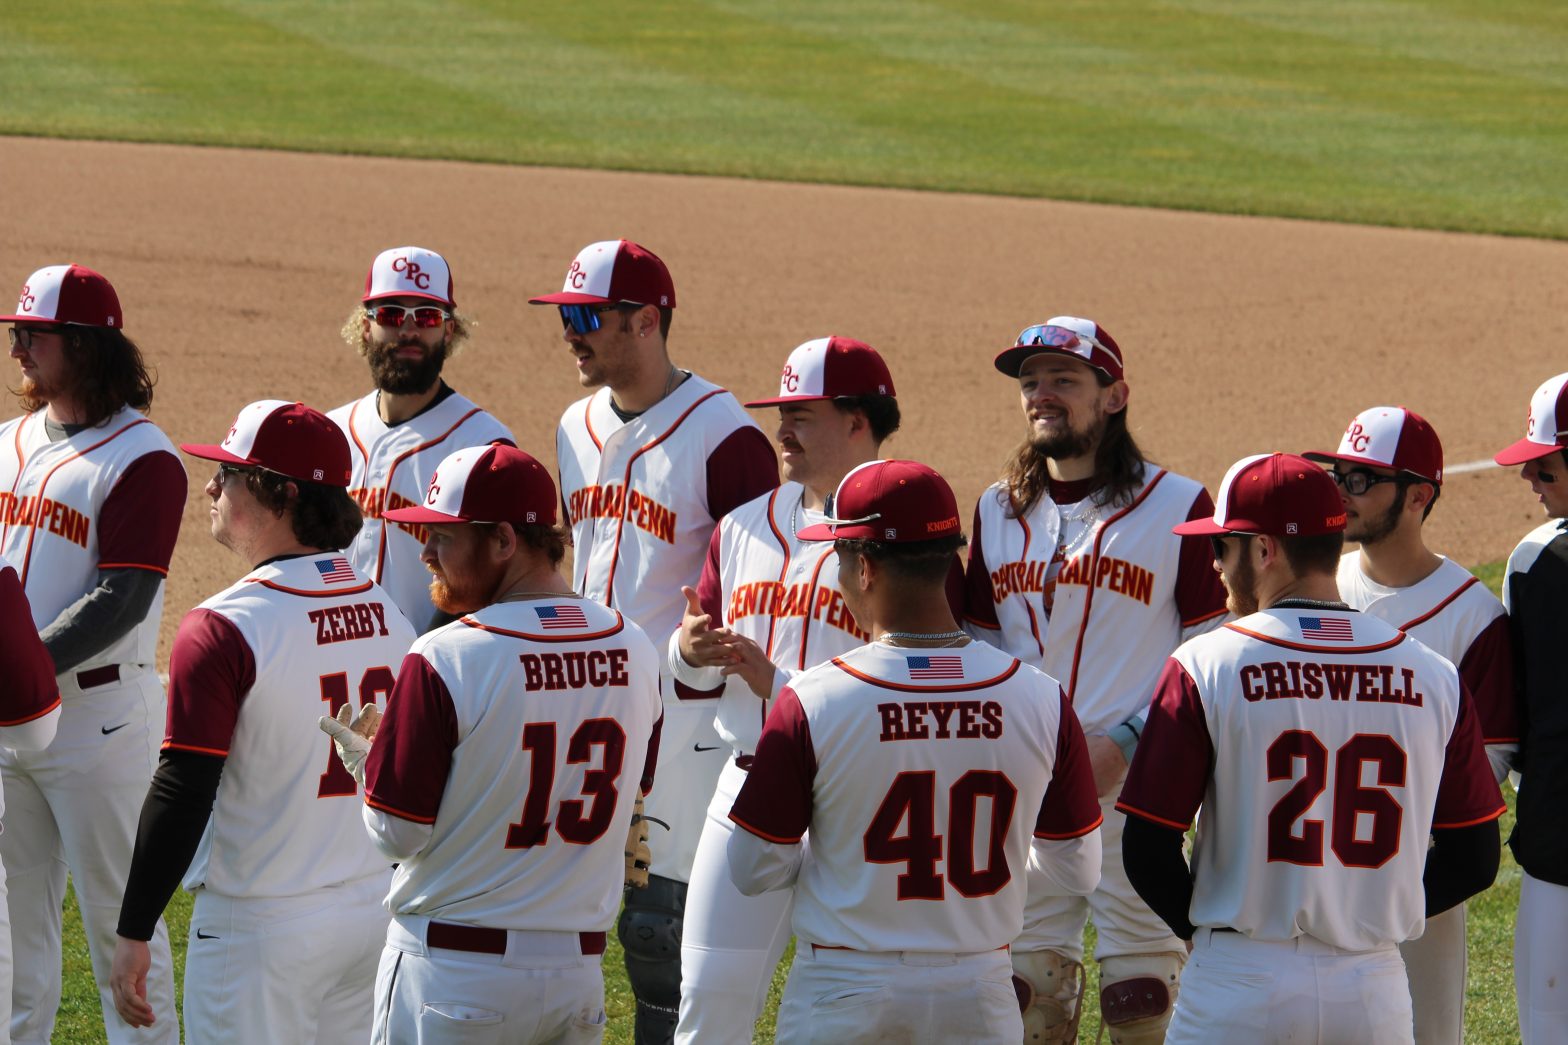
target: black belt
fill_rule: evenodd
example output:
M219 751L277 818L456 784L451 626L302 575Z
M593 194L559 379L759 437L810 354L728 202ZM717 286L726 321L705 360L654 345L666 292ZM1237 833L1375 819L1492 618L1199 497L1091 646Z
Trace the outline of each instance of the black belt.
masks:
M429 947L450 950L497 955L505 955L507 948L508 934L507 930L460 924L430 921L427 928L426 942ZM606 932L583 932L578 934L582 955L602 955L606 948Z
M749 772L754 762L754 755L737 755L734 760L736 766L745 772Z
M80 672L76 675L76 682L80 689L88 689L120 681L120 671L118 665L108 665L103 667Z

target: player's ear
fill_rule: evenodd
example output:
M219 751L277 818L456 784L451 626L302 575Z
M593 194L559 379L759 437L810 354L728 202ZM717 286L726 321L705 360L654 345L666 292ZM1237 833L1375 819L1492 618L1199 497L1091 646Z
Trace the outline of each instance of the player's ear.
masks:
M491 535L491 544L494 559L499 562L507 561L517 554L519 542L517 534L511 523L501 522L494 525Z
M1107 387L1104 407L1105 413L1118 413L1127 407L1130 395L1130 390L1125 380L1117 380Z

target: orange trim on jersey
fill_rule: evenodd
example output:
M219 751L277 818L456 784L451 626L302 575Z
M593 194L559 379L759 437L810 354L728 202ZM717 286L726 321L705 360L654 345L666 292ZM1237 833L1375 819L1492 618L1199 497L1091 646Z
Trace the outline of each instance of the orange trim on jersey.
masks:
M1036 614L1028 602L1027 593L1021 593L1021 602L1027 613L1032 636L1036 642L1039 655L1043 658L1044 650ZM1024 532L1024 542L1023 551L1020 557L1021 561L1027 561L1029 549L1032 539L1032 531L1023 515L1018 514L1016 520ZM1009 503L1012 504L1012 495L1009 491Z
M1180 623L1183 628L1190 627L1197 625L1224 615L1229 612L1227 607L1221 605L1221 607L1209 613L1190 620L1184 620Z
M160 750L176 750L227 758L230 753L228 749L221 749L176 743L172 741L165 741Z
M731 812L728 817L734 823L753 835L771 843L787 845L800 844L802 836L798 835L792 838L771 835L748 824Z
M52 703L36 713L12 720L0 721L0 727L9 727L21 725L40 719L61 706L61 700L57 689Z
M1047 840L1066 840L1083 837L1100 827L1104 819L1103 814L1097 816L1093 824L1074 832L1059 834L1051 833L1033 832L1032 837Z
M587 433L594 444L596 450L602 454L603 444L594 429L591 414L591 410L594 398L590 396L584 403L584 422Z
M835 553L835 544L827 541L809 580L806 606L807 610L802 619L802 631L798 664L799 670L804 670L808 667L807 656L809 633L814 611L814 605L819 584L819 577L828 556Z
M1378 652L1389 649L1403 642L1407 637L1402 631L1393 639L1379 644L1360 646L1320 646L1274 637L1242 627L1233 622L1223 625L1225 628L1269 644L1298 651L1328 653L1363 653Z
M71 462L84 457L99 448L113 441L126 432L141 425L152 423L146 417L140 417L94 444L67 456L50 468L43 477L34 496L41 499L44 495L49 481L60 468ZM30 526L22 568L19 572L22 585L25 591L29 571L31 554L38 531L38 526ZM19 465L17 482L19 482L25 461L20 453L20 438L22 423L17 426L17 446Z
M313 591L288 587L266 579L254 579L252 582L284 593L307 598L332 598L344 595L358 594L371 590L372 582L368 580L356 587L330 590Z
M1433 618L1473 585L1479 583L1479 578L1472 575L1461 585L1426 613L1398 627L1400 631L1407 632L1413 628Z
M716 388L702 396L682 413L667 430L634 451L628 459L623 476L623 490L630 495L632 470L638 458L670 437L696 409L711 398L724 394L725 390ZM615 597L614 582L619 560L619 549L626 520L624 504L620 516L616 521L616 532L610 568L605 586L607 606L612 606Z
M1191 821L1184 823L1163 818L1132 806L1119 800L1114 808L1119 811L1132 815L1136 815L1144 819L1157 824L1178 830L1185 831L1191 827Z
M1431 826L1435 829L1459 829L1493 821L1499 818L1506 810L1506 805L1502 805L1494 812L1478 818L1458 823L1439 823L1433 822Z
M434 816L428 817L418 815L407 812L378 801L367 793L365 800L366 805L385 813L404 820L425 825L433 825L436 819Z
M1092 544L1087 576L1090 581L1086 587L1084 607L1074 651L1069 680L1065 692L1068 703L1072 703L1075 691L1076 681L1085 636L1088 630L1093 598L1096 587L1097 566L1102 539L1111 526L1140 506L1167 473L1162 468L1125 508L1106 519L1097 530Z
M128 568L145 570L167 576L169 572L169 568L141 563L133 563L99 562L96 567L100 569L121 569Z
M941 685L927 686L899 683L866 674L855 669L836 656L829 662L858 680L879 687L898 691L927 694L939 694L949 692L962 692L992 687L1016 675L1022 662L1014 658L1007 670L993 678L971 683L949 684L943 679ZM909 655L920 655L914 648L900 647L909 651Z
M460 623L473 628L495 634L533 641L556 643L588 641L608 637L618 633L624 628L624 619L620 613L612 610L616 616L616 622L614 626L598 632L567 634L536 634L502 628L481 623L470 616L460 617Z
M770 492L766 513L766 517L771 531L779 543L783 553L783 561L776 584L781 591L788 572L792 556L789 543L775 522L773 514L780 487L776 487ZM777 613L770 613L766 641L762 644L769 661L773 660L773 641L777 618ZM804 487L800 498L803 504Z
M1001 624L993 624L976 619L966 614L964 618L965 622L990 631L1001 631Z

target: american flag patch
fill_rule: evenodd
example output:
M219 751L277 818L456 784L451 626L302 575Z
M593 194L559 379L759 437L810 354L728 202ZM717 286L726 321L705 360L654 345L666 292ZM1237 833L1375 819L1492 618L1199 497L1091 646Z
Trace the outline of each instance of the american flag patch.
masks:
M955 655L938 655L936 656L906 656L909 677L913 680L930 679L963 679L962 657Z
M580 606L564 605L548 605L534 608L542 628L549 630L579 627L586 627L587 623L585 614Z
M1299 627L1303 638L1335 642L1350 642L1354 639L1351 622L1347 619L1341 618L1298 617Z
M356 578L352 566L346 558L340 556L329 559L315 561L314 565L320 574L322 581L328 584L332 584L353 582Z

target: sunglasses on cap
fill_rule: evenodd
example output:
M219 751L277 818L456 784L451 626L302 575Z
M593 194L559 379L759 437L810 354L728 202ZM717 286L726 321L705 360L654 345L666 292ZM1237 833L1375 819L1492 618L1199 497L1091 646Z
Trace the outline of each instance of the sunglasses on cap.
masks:
M414 325L418 328L430 329L439 326L452 316L448 310L438 306L426 305L409 307L392 304L372 304L366 306L366 311L378 326L389 328L400 328L409 316L413 317Z
M1098 342L1071 329L1059 326L1041 324L1027 328L1019 334L1016 342L1017 346L1036 346L1075 350L1083 344L1098 346Z
M644 307L639 303L623 301L604 305L558 305L559 310L564 329L570 329L581 336L599 330L602 324L600 317L603 313L619 310L630 310Z
M23 327L12 327L8 332L10 346L26 351L31 349L33 341L37 336L42 334L59 335L63 334L63 328Z
M1410 483L1411 478L1401 474L1390 476L1382 476L1363 469L1353 469L1343 472L1331 469L1329 473L1337 485L1350 495L1357 496L1363 495L1374 486L1386 483Z

